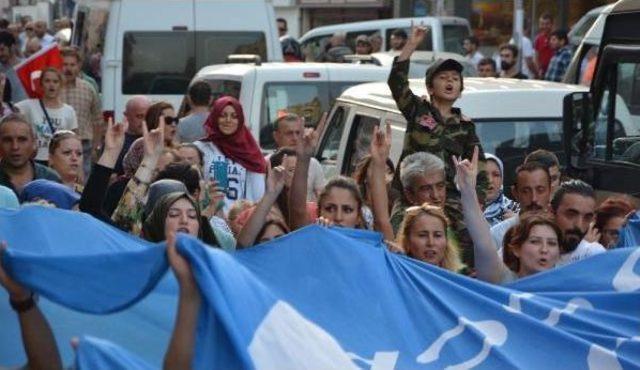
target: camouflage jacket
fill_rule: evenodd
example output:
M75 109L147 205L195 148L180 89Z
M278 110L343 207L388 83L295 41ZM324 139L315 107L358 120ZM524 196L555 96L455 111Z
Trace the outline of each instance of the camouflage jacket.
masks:
M388 85L399 109L407 121L403 147L399 163L407 156L416 152L425 151L433 154L441 158L445 164L447 188L447 197L460 198L454 180L456 170L452 159L453 155L470 159L473 153L474 146L478 146L480 150L480 171L478 179L478 193L481 200L485 199L486 190L488 181L484 167L484 155L479 139L476 134L474 123L462 115L460 109L452 108L452 116L444 120L439 111L428 102L420 97L413 94L409 87L408 77L409 61L398 62L396 56L388 80ZM401 186L397 180L393 188ZM398 171L395 178L399 180Z

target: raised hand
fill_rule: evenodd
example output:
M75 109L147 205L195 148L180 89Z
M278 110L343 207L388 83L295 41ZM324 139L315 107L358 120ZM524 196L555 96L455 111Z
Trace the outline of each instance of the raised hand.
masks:
M456 168L456 174L455 178L456 184L461 192L465 191L475 191L476 185L476 180L478 172L478 164L479 150L476 145L470 162L468 159L457 158L456 156L452 156L452 159Z
M13 280L6 272L2 267L2 258L7 247L5 241L0 244L0 284L5 288L9 295L11 300L18 301L23 301L29 298L31 294L29 290L24 287Z
M296 150L298 156L310 157L314 155L319 141L320 135L324 130L326 124L327 114L325 111L322 116L315 129L304 133L302 140L299 140Z
M268 174L266 186L266 193L277 195L282 191L284 187L287 174L286 169L282 166L278 166L271 169ZM283 163L287 158L286 154L283 158Z
M385 131L380 130L378 126L374 126L371 143L370 149L370 153L373 161L380 163L386 163L386 161L389 156L391 145L391 124L387 121L385 125Z
M165 124L164 119L160 119L159 126L155 129L149 131L147 125L145 121L142 122L143 136L145 152L145 156L149 156L159 158L165 146L164 135Z
M125 134L128 128L128 122L126 118L120 123L114 124L113 120L114 119L110 117L107 123L107 130L105 136L105 151L110 150L120 152L124 144L125 138Z
M414 25L412 21L411 28L411 35L409 41L411 43L416 46L421 44L428 33L429 31L428 27L424 26L423 22L418 25Z

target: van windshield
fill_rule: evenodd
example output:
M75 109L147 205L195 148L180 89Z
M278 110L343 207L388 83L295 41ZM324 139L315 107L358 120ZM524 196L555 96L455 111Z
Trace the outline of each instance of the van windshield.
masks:
M504 182L506 190L513 182L516 167L521 164L526 155L538 149L545 149L556 153L560 160L560 163L564 163L564 154L562 146L562 123L560 119L530 120L510 120L475 120L476 132L482 144L484 152L494 154L504 162Z
M203 32L173 31L156 31L152 32L125 32L123 43L123 61L122 94L166 94L173 95L184 94L190 81L197 71L206 65L225 63L226 57L230 54L256 54L266 61L266 39L263 32Z
M462 53L462 45L465 37L469 36L469 28L465 25L443 25L444 47L444 51L449 52L458 53L458 54Z

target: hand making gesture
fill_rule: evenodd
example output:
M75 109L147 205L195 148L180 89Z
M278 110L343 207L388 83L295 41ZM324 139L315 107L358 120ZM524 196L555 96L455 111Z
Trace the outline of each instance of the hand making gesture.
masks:
M477 146L475 146L471 161L453 156L452 157L456 170L456 175L455 180L460 192L468 192L472 191L475 192L477 179L479 150Z
M318 145L319 141L320 135L324 130L325 125L327 117L326 111L322 116L315 129L314 129L309 132L305 132L302 138L298 143L296 147L296 151L299 158L302 157L309 158L314 155Z

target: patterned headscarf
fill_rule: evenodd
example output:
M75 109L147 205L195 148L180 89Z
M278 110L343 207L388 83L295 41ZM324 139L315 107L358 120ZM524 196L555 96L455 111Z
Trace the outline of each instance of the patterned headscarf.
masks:
M503 190L503 185L499 190L499 194L497 198L491 202L486 204L484 215L489 224L492 226L504 220L504 213L507 211L511 211L515 213L519 212L519 204L505 196ZM504 177L504 169L502 161L495 155L488 153L484 153L487 161L493 160L497 164L503 179Z

